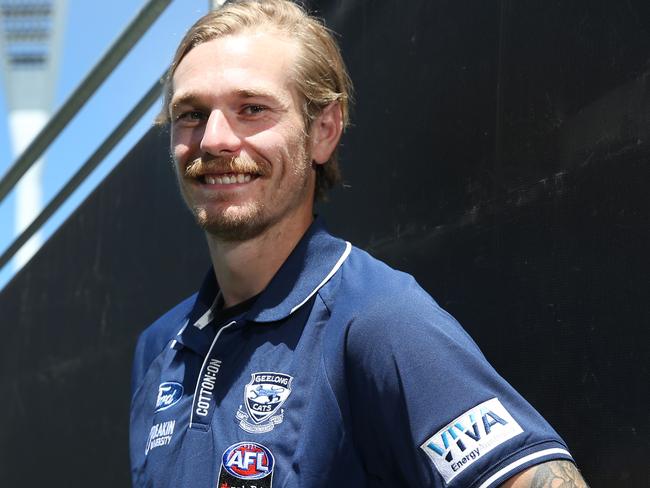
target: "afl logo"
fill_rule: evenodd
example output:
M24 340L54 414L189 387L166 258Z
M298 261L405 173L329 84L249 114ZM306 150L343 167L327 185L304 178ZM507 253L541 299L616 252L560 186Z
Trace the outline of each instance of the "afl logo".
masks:
M272 454L269 449L260 444L251 442L242 442L230 446L224 453L222 459L223 466L228 473L238 479L251 480L264 478L272 473L274 465L274 459Z
M159 390L154 413L165 410L173 406L180 401L183 394L183 387L180 383L174 382L164 382L159 385Z

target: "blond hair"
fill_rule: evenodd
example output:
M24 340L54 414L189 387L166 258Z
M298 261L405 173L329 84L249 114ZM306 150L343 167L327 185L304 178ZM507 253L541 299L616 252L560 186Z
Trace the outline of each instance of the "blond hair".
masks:
M257 28L271 28L296 41L301 49L294 68L293 81L303 103L301 109L306 131L308 131L314 119L331 103L338 102L342 116L343 129L349 124L349 108L352 92L352 86L338 46L332 34L320 20L308 14L304 8L289 0L240 0L226 3L223 7L205 15L192 26L180 42L165 79L163 108L155 120L158 124L170 123L170 103L173 93L172 78L182 59L196 46L214 39L238 33L246 29ZM328 191L340 181L337 148L325 164L316 165L316 178L315 199L324 199Z

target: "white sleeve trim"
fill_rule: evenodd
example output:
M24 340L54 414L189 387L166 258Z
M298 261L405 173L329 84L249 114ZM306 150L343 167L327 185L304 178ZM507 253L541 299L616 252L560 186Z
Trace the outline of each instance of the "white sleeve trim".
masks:
M544 457L560 454L571 457L570 453L567 450L558 448L553 448L540 451L523 457L500 470L487 479L484 483L479 486L479 488L488 488L496 481L510 473L523 464L527 463L530 461Z

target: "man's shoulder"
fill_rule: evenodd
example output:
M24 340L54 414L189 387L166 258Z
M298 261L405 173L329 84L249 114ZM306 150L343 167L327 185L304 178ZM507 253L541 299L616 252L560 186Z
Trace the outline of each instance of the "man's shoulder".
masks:
M337 323L343 323L348 331L348 340L352 343L358 341L364 348L373 343L390 344L394 342L404 343L410 341L420 341L424 336L438 343L447 343L451 340L473 349L476 345L453 317L440 306L430 294L420 286L412 275L395 269L361 249L353 247L349 257L342 268L338 284L325 300L330 302L330 308L337 318Z
M379 309L384 313L393 313L402 314L423 308L430 309L438 307L434 299L421 287L413 276L405 272L393 268L386 263L376 258L367 252L353 246L352 250L342 269L339 294L341 300L367 313L375 309Z
M196 293L182 301L162 315L144 330L140 335L136 349L135 361L144 366L149 365L160 352L178 333L186 321L188 316L191 311L196 300Z
M168 340L179 332L179 327L182 326L191 311L196 300L197 292L180 302L162 315L151 324L143 331L142 336L150 340L159 337Z

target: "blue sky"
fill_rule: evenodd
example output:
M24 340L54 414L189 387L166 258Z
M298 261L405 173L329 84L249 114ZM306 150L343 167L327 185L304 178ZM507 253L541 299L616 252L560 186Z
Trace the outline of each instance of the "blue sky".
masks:
M43 187L45 204L55 195L145 93L157 77L162 74L183 34L194 21L208 10L209 0L173 0L162 15L56 140L46 153ZM62 104L130 21L147 2L143 0L113 0L109 4L77 0L68 0L66 25L56 90L55 109ZM160 104L156 104L45 226L41 234L46 240L91 192L149 128ZM0 204L0 252L4 251L13 241L14 198L13 193ZM0 94L0 174L4 175L13 162L10 150L4 90ZM0 289L5 286L15 273L11 263L0 270Z

